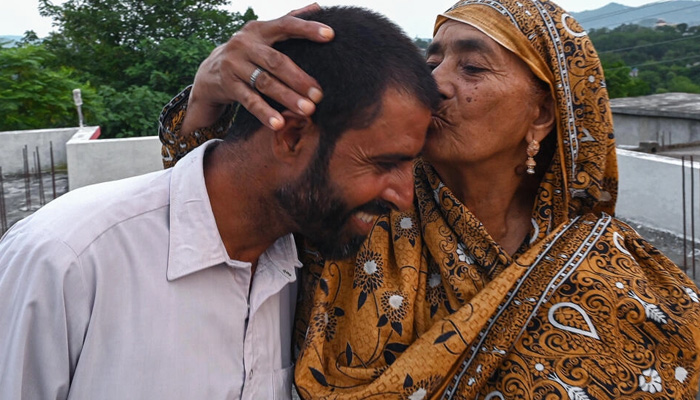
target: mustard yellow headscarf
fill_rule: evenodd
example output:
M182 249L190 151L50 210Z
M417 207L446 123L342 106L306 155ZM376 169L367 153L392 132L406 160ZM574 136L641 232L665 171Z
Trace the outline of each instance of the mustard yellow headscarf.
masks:
M556 150L541 183L532 216L533 227L526 243L514 256L504 251L471 213L440 180L428 163L418 162L415 168L416 198L414 210L381 217L356 259L327 263L312 252L304 253L309 278L303 291L307 295L299 309L298 331L303 342L294 377L302 398L383 399L457 398L462 399L632 399L649 398L690 399L697 390L700 364L700 301L697 288L675 265L629 227L612 217L617 191L617 170L611 114L602 68L592 44L579 24L554 3L539 0L462 0L437 18L435 31L449 18L475 27L524 60L537 77L549 84L557 110Z
M458 3L436 18L435 33L446 20L455 20L475 27L521 58L539 79L549 84L556 102L557 120L557 152L541 188L538 206L551 220L546 225L547 229L558 225L570 217L592 211L613 214L617 192L617 168L611 111L601 64L589 37L576 20L554 3L547 1L499 1L467 0Z

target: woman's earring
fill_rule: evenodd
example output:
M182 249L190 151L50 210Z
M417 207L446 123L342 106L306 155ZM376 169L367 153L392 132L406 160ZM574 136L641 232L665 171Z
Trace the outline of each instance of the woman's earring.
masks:
M526 163L527 171L525 171L529 174L535 174L535 169L536 163L533 157L539 152L540 146L538 141L533 139L529 144L526 151L528 156Z

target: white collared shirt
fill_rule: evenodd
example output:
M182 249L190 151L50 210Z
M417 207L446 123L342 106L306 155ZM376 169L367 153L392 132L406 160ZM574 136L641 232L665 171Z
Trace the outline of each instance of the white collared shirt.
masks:
M173 169L80 189L66 194L14 226L0 242L0 399L239 399L290 399L292 379L291 338L296 292L296 268L300 266L291 234L280 238L260 257L249 296L250 264L229 259L217 229L204 182L202 164L208 142L180 161Z

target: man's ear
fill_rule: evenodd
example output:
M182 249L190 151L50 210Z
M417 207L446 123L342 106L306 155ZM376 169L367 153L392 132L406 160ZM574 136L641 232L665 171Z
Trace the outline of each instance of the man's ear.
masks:
M530 129L527 136L527 141L537 140L538 142L542 142L547 135L552 132L556 124L556 116L553 97L549 93L545 93L542 97L538 99L539 103L536 110L537 114L531 125Z
M273 154L281 161L287 163L294 162L300 158L304 158L315 153L318 144L319 134L317 127L308 116L302 116L287 110L280 113L283 115L285 122L281 129L272 132L273 136Z

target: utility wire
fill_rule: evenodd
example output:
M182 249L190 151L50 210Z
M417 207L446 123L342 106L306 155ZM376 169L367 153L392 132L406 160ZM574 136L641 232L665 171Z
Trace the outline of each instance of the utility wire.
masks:
M612 49L613 50L598 51L598 54L602 54L618 52L637 49L659 45L669 43L682 41L694 39L699 39L700 35L693 35L690 36L663 41L651 43L624 48Z
M689 9L691 8L700 7L700 1L699 3L690 6L658 13L654 15L651 15L644 18L645 19L651 18L655 18L661 15L677 12ZM635 18L619 22L620 25L630 22L638 21L643 18ZM600 17L596 17L595 20L604 19ZM585 20L579 22L579 24L584 24ZM635 11L644 6L633 9L636 10ZM652 5L658 4L660 3L652 3Z
M606 68L605 70L608 71L629 68L638 68L643 67L660 64L669 63L677 61L685 60L690 59L700 58L700 55L694 55L692 56L682 57L673 59L646 63L630 66L610 68Z

